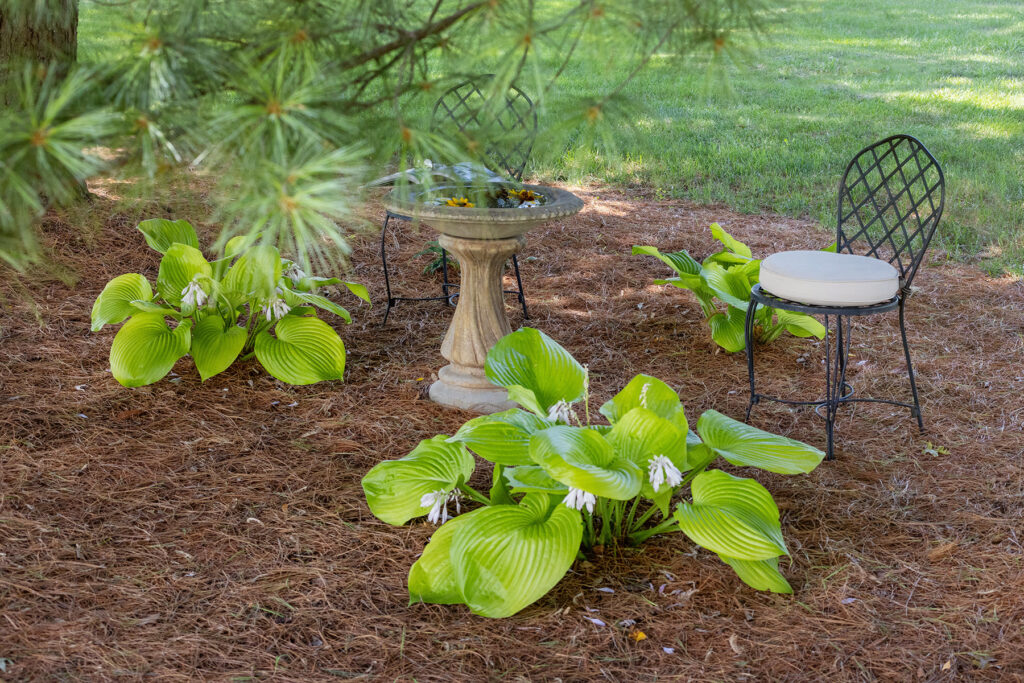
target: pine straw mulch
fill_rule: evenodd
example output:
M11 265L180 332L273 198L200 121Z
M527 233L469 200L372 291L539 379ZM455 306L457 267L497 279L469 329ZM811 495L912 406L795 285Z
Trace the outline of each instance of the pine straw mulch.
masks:
M247 676L297 681L337 677L379 680L943 680L957 678L1021 680L1024 669L1024 535L1022 285L931 254L909 306L910 329L928 431L920 435L908 414L883 405L861 405L841 416L839 459L804 477L752 473L776 495L793 558L783 568L796 591L793 597L758 593L744 586L727 567L677 534L655 539L639 550L615 549L576 566L551 593L513 618L492 622L457 607L407 605L406 574L432 531L424 522L393 529L373 519L365 505L359 479L376 462L405 455L420 439L456 429L469 416L426 401L425 391L442 362L437 350L451 313L437 304L400 305L382 330L383 306L357 308L353 326L338 325L349 351L346 382L289 388L248 364L201 384L189 361L177 365L178 377L133 391L118 386L106 369L112 329L90 334L88 311L106 280L129 270L155 277L157 261L127 216L113 213L93 235L51 217L45 231L59 261L80 275L74 286L48 279L27 286L34 304L8 278L0 288L7 301L0 337L0 622L0 679L230 679ZM747 399L744 356L717 353L691 294L650 284L666 270L652 258L628 256L632 244L652 244L704 256L714 247L706 226L716 220L763 255L780 248L821 247L830 237L803 221L630 197L606 188L575 188L588 203L581 216L531 233L522 263L533 325L547 331L592 368L597 402L603 402L637 372L653 373L679 389L692 420L708 407L742 418ZM854 331L853 379L861 393L900 398L907 392L894 315L874 319ZM759 353L760 376L776 394L817 392L823 384L821 344L787 336ZM809 412L762 405L753 423L822 446L823 424ZM369 284L377 302L384 297L375 236L359 239L354 278ZM431 234L426 229L401 243L407 291L437 286L411 257ZM648 637L633 643L627 619ZM510 304L512 324L519 327L522 315ZM113 211L102 199L93 211Z

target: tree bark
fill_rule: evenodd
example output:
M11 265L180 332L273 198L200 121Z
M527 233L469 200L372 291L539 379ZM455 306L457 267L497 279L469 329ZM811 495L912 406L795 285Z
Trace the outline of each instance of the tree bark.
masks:
M66 65L75 61L77 56L78 0L0 0L0 69L7 70L14 65L25 61Z

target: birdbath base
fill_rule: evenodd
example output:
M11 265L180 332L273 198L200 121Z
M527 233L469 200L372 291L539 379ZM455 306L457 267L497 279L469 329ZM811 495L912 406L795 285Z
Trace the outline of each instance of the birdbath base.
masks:
M440 404L482 414L489 414L514 408L516 404L507 399L507 390L491 383L481 372L479 376L467 373L452 365L447 365L438 372L439 380L430 386L429 395L432 400Z
M488 351L504 336L512 331L506 317L503 296L502 278L505 262L526 243L522 236L503 239L472 239L443 234L439 238L440 245L455 255L459 262L461 277L457 307L440 352L450 363L439 371L439 380L430 387L430 398L440 404L480 413L493 413L512 408L515 404L507 400L507 390L492 383L486 378L484 368Z

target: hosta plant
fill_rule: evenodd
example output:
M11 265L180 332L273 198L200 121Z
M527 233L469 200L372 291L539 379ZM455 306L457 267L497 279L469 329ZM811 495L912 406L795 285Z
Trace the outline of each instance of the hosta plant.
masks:
M536 329L524 328L501 339L488 354L485 373L492 382L505 387L518 408L469 420L453 436L439 435L423 441L406 457L377 464L361 482L371 511L384 522L398 526L422 515L439 527L408 575L410 601L467 605L475 613L492 618L512 615L547 593L588 549L615 544L637 544L660 534L683 532L695 543L717 554L749 585L760 590L792 592L778 568L778 557L789 554L781 532L779 510L767 490L756 481L711 468L720 457L731 464L785 474L808 473L820 463L824 453L803 443L762 431L710 410L702 414L692 432L680 398L665 382L640 374L594 413L590 402L588 372L565 349ZM486 493L469 485L477 462L474 455L493 464L492 485ZM459 515L463 506L480 505Z
M251 244L244 237L228 241L223 257L208 261L200 250L194 226L183 220L152 219L138 224L149 246L162 254L155 289L143 274L131 273L116 277L107 284L92 307L92 331L97 331L106 325L125 322L114 338L110 352L110 371L122 385L132 387L152 384L167 375L179 359L190 354L203 381L226 370L238 359L254 356L271 375L290 384L302 385L343 377L346 350L338 334L315 314L318 308L352 321L347 310L319 293L320 288L341 284L358 297L370 301L365 286L335 278L309 277L271 245Z
M760 260L752 258L750 247L731 236L716 223L710 226L711 233L723 246L722 250L698 262L684 250L663 255L655 246L634 246L631 253L655 256L676 271L676 277L654 280L655 284L668 284L693 291L709 324L713 341L726 351L735 352L745 349L744 329L751 289L759 280ZM824 337L825 327L808 314L760 306L756 313L755 330L756 340L762 343L774 342L785 330L798 337ZM725 305L725 311L720 309L716 299Z

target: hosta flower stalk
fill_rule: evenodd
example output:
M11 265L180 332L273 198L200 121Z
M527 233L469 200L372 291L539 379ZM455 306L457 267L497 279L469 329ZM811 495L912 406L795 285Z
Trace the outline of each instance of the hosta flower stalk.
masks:
M441 525L448 521L449 515L447 507L448 503L454 503L456 510L456 514L461 514L461 508L460 501L462 496L457 490L447 491L442 489L424 494L421 498L420 503L422 508L429 509L427 516L427 521L435 525Z
M200 308L204 306L207 301L207 294L197 280L193 279L181 292L182 305L187 307Z
M568 494L565 497L563 502L565 506L575 510L586 510L587 513L593 513L597 499L593 494L580 489L570 487Z
M663 455L657 455L648 461L648 476L652 489L657 493L667 484L670 488L674 488L682 483L683 477L682 473L669 458Z

